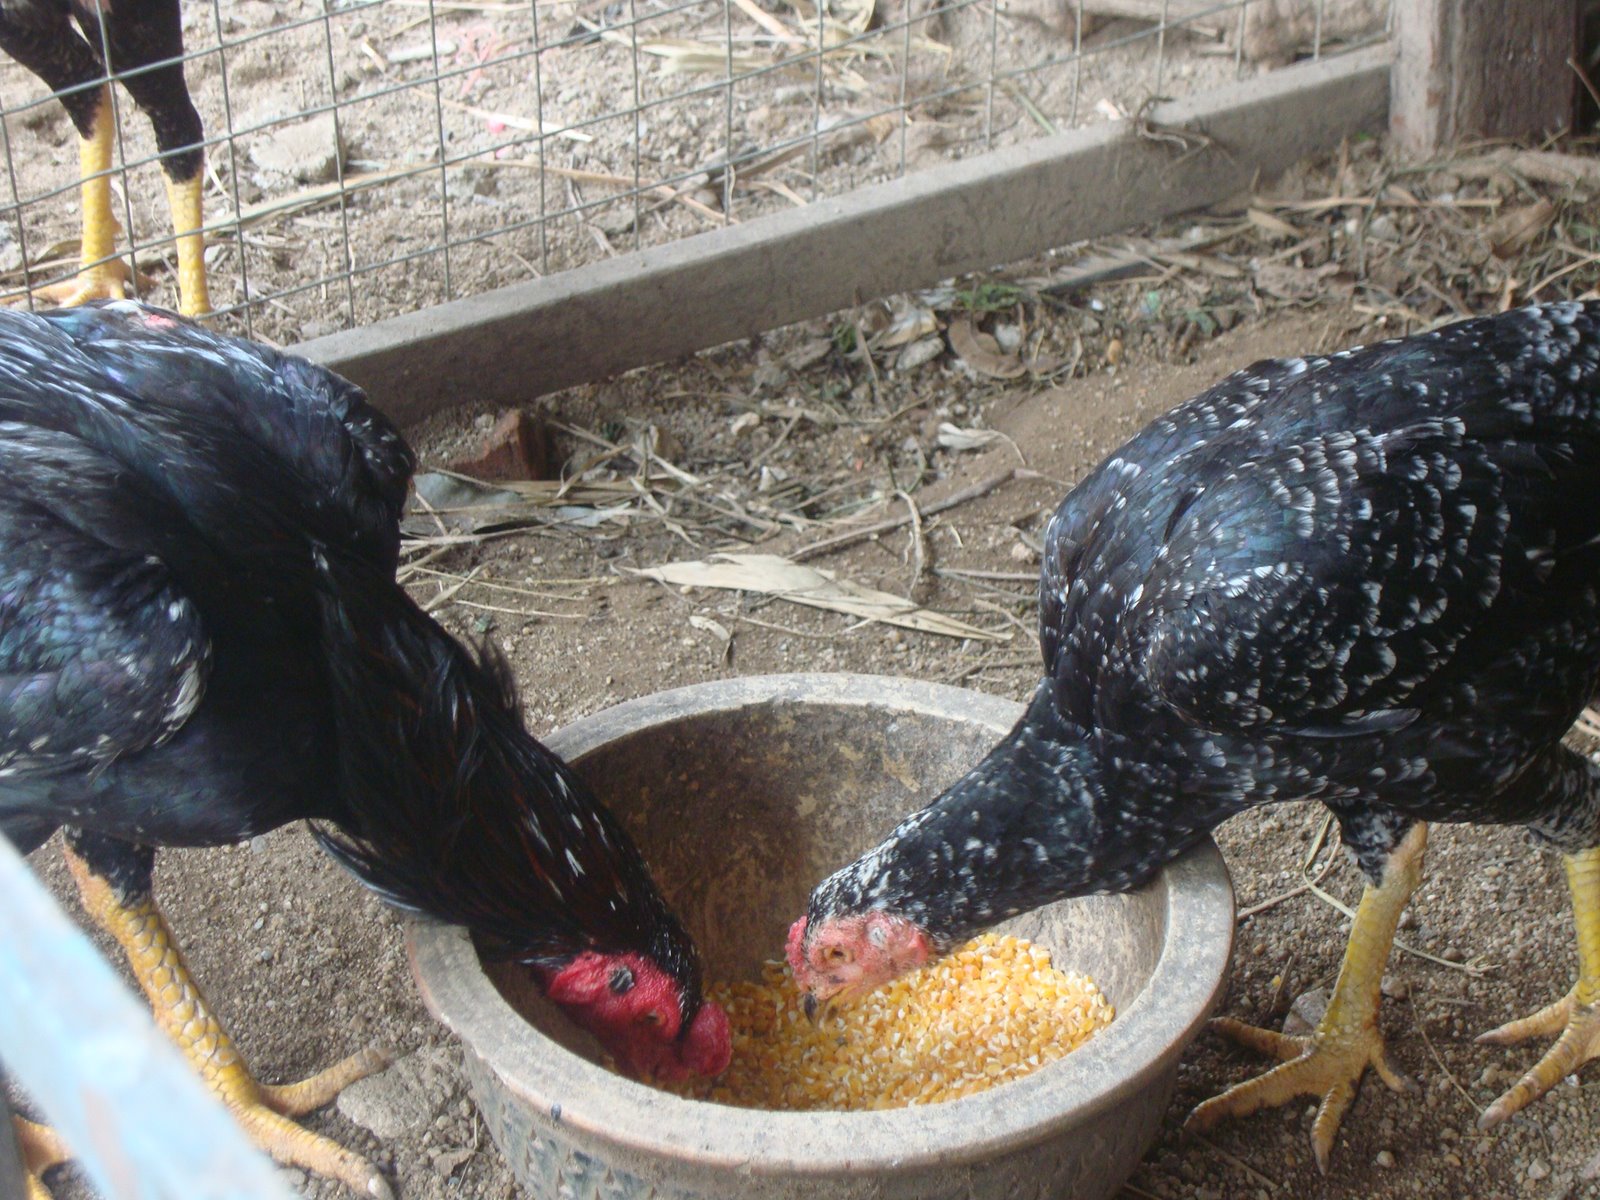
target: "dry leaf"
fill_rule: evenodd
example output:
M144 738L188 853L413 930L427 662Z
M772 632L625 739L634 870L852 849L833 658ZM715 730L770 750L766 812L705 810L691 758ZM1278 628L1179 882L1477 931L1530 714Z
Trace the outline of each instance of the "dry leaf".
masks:
M1298 240L1303 237L1301 231L1292 224L1263 209L1252 207L1247 210L1247 217L1250 223L1265 232L1274 236Z
M751 553L719 553L703 561L682 562L641 569L625 568L631 573L677 586L706 587L754 592L805 605L939 635L991 642L1010 641L1010 632L990 632L921 607L901 597L838 579L834 572L797 563L780 556Z
M691 626L695 628L712 634L724 642L729 641L732 635L729 630L714 619L697 614L691 614L688 619Z
M688 619L693 628L712 634L719 641L718 654L719 660L724 663L731 661L732 647L732 634L728 629L713 619L697 614L691 614Z
M936 336L930 336L911 343L900 352L894 364L896 370L901 371L912 370L936 359L944 352L944 340Z
M937 443L942 447L957 451L981 449L1006 439L1004 435L995 430L973 429L964 429L946 421L938 426Z
M827 4L828 16L855 36L865 32L870 24L875 8L875 0L832 0Z
M1505 212L1485 229L1484 235L1494 257L1503 261L1516 257L1531 246L1553 222L1556 208L1549 200L1541 198L1534 203Z
M1354 285L1346 278L1340 279L1341 265L1335 262L1330 262L1316 268L1305 268L1283 263L1263 263L1255 270L1255 285L1263 292L1284 300L1301 300L1351 294Z
M1247 271L1236 265L1212 256L1188 253L1178 250L1164 252L1152 251L1152 257L1190 271L1198 271L1228 279L1243 279Z
M882 143L899 128L899 113L878 113L866 119L863 123L876 142Z
M886 323L870 342L875 349L888 349L901 346L935 333L938 328L937 316L929 309L916 304L898 306L886 316Z
M1003 353L992 336L975 330L969 315L952 321L947 332L952 349L976 373L992 378L1003 379L1017 378L1026 372L1026 366L1016 357Z
M801 371L824 358L835 348L830 338L818 337L803 343L785 356L783 364L793 371Z
M602 39L635 48L638 52L654 56L661 60L661 73L666 74L700 72L719 74L731 71L736 76L755 72L771 65L772 57L746 52L730 52L719 43L679 38L662 38L636 42L615 30L607 29L599 33Z

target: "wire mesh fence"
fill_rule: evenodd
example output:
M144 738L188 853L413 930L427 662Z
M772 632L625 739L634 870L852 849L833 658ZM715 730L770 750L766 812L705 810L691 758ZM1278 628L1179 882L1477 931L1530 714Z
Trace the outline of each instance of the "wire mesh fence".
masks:
M280 342L296 341L653 245L1026 139L1137 113L1154 98L1183 96L1284 64L1385 37L1391 0L822 0L522 0L191 0L182 7L187 84L205 123L205 221L212 304L233 328ZM78 270L76 133L59 105L31 73L8 61L0 75L6 178L0 186L0 300L29 302L30 289ZM135 284L159 303L173 303L172 242L151 128L116 87L115 212L142 272Z

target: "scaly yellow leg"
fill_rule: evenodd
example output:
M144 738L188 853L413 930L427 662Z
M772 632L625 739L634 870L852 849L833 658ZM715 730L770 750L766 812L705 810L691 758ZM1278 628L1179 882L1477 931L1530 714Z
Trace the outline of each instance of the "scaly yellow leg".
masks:
M113 213L110 174L115 136L113 106L108 88L102 90L91 137L80 139L80 186L81 208L80 271L74 279L34 290L34 296L66 307L98 299L119 299L125 297L131 273L126 261L115 254L120 227Z
M280 1161L340 1180L359 1194L391 1200L391 1190L376 1170L363 1158L287 1119L328 1102L346 1085L385 1066L389 1058L375 1048L357 1054L299 1084L277 1087L259 1085L244 1065L231 1040L195 985L163 915L149 896L125 905L109 884L68 848L65 856L89 915L123 947L138 981L151 1003L157 1024L176 1042L209 1086L215 1091L254 1141Z
M1265 1107L1280 1106L1303 1094L1322 1097L1312 1131L1312 1145L1319 1166L1325 1174L1340 1121L1354 1098L1361 1077L1370 1065L1391 1089L1402 1092L1413 1085L1388 1062L1377 1021L1381 979L1401 913L1420 881L1427 827L1420 822L1409 831L1387 861L1380 887L1367 886L1357 909L1338 980L1324 1016L1310 1036L1296 1037L1222 1018L1210 1022L1213 1029L1250 1048L1282 1060L1282 1064L1197 1106L1185 1123L1186 1132L1204 1132L1225 1117L1247 1115Z
M1536 1036L1560 1035L1556 1043L1522 1078L1480 1115L1478 1127L1485 1130L1513 1115L1600 1053L1600 918L1600 847L1563 858L1573 905L1577 936L1579 976L1568 994L1534 1014L1480 1035L1478 1042L1508 1045Z
M72 1156L62 1139L50 1128L20 1117L13 1117L14 1130L21 1153L25 1178L26 1200L50 1200L50 1194L41 1180L44 1172L69 1160Z
M203 172L197 172L193 179L182 183L167 181L168 202L175 236L178 261L180 312L186 316L203 316L211 311L204 254L203 218L202 214Z

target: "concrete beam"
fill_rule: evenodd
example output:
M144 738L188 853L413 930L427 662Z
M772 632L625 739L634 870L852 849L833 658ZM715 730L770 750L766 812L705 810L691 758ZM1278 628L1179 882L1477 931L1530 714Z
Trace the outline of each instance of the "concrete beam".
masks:
M294 349L349 376L402 425L454 404L513 405L567 386L683 355L890 294L1216 203L1308 156L1332 150L1342 139L1384 129L1389 95L1387 46L1288 68L1150 111L1148 122L1188 132L1188 139L1156 138L1131 118L1042 138L707 233L303 343Z

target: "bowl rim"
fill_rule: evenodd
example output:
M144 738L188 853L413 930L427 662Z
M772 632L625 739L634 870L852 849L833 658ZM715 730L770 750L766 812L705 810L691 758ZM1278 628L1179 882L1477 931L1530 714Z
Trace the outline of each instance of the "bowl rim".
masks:
M682 1098L612 1073L550 1040L512 1008L486 973L464 928L418 919L408 922L407 942L413 973L428 1008L527 1105L584 1138L692 1166L765 1175L825 1175L912 1170L982 1161L1090 1120L1139 1090L1160 1085L1220 998L1230 957L1234 927L1234 896L1226 865L1209 838L1163 868L1147 888L1164 893L1167 936L1145 988L1112 1023L1066 1059L1072 1073L1048 1068L996 1088L941 1104L859 1112L783 1112L741 1108ZM983 693L904 677L841 673L798 673L717 680L650 694L583 717L544 739L551 750L572 761L612 740L677 719L784 701L875 707L977 721L1004 735L1024 711L1022 704ZM1195 948L1180 962L1175 945Z

